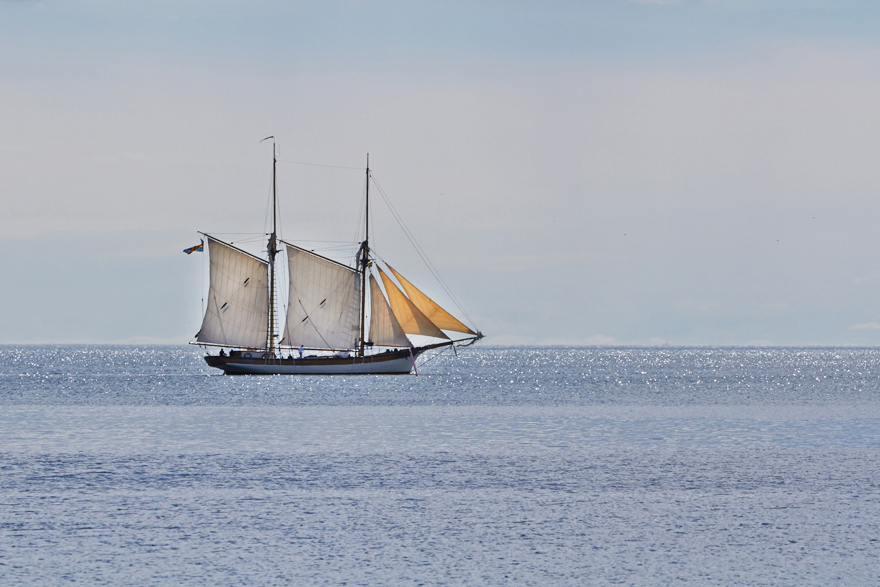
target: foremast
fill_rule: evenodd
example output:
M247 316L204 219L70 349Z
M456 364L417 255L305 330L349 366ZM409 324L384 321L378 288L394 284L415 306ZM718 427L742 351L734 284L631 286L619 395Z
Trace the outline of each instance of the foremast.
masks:
M267 251L269 259L269 305L267 350L270 355L274 355L275 349L275 299L276 297L275 258L278 252L277 242L277 154L274 136L269 136L262 140L273 139L273 166L272 189L272 231L268 240Z
M358 352L358 356L363 357L365 353L365 330L366 308L366 288L367 272L369 265L369 186L370 182L369 155L367 153L366 178L365 207L365 236L360 248L359 255L358 265L361 275L360 327L360 331Z

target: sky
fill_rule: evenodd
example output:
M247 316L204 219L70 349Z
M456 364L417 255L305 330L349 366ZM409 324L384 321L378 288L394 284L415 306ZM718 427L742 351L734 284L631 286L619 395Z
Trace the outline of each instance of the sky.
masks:
M488 1L375 0L162 2L0 0L0 343L187 343L200 326L206 256L180 252L199 241L198 231L227 235L264 232L271 181L272 144L259 140L274 134L279 150L278 181L283 237L294 242L355 240L367 152L373 175L489 345L880 345L880 197L880 3L848 0ZM380 198L374 198L375 245L379 254L438 301L453 306L408 243Z

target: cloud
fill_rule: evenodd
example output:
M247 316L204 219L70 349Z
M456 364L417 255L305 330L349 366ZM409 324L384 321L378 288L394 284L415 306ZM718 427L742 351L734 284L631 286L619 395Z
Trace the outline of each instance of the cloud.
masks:
M551 338L540 341L540 344L550 346L611 346L621 344L615 338L601 334L597 334L584 339L568 338Z
M854 325L849 327L849 330L880 330L880 323L872 322L862 323Z

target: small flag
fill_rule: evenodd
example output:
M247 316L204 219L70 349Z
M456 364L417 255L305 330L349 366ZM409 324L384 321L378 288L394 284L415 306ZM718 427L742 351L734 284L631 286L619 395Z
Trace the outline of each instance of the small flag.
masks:
M193 253L194 252L203 252L204 248L204 240L200 238L201 242L201 243L192 247L183 250L184 253L189 254Z

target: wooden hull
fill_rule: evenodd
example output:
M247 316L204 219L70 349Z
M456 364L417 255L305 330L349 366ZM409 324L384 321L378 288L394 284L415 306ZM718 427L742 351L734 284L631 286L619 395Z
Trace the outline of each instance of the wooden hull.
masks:
M412 355L409 349L361 357L348 357L318 356L300 358L262 358L255 352L252 357L206 355L205 360L209 366L220 369L230 375L351 375L408 374L413 370L414 360L425 348L412 349Z

